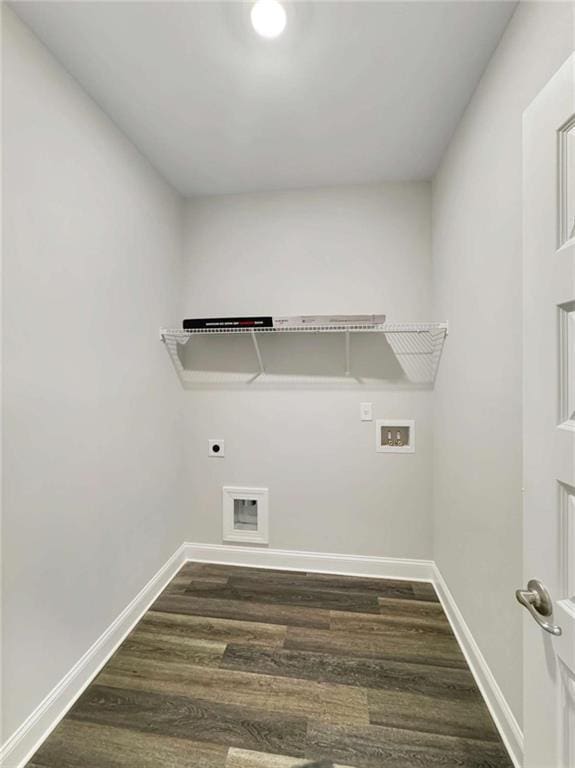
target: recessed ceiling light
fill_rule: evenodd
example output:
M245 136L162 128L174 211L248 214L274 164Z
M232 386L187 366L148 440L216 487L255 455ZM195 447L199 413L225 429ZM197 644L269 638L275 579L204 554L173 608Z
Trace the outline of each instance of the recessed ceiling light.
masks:
M270 38L276 38L284 31L286 24L286 12L283 6L276 0L258 0L253 6L251 12L251 18L252 24L257 33L263 37Z

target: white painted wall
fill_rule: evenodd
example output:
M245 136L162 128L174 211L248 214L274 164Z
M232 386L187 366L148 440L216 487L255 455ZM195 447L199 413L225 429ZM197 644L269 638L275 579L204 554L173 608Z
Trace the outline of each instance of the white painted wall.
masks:
M514 591L522 582L522 242L522 111L572 51L572 5L568 3L520 3L451 143L433 185L433 258L434 314L450 321L450 334L439 372L435 393L434 418L434 552L437 563L519 723L522 717L522 612L515 603Z
M357 388L349 390L327 387L317 391L299 389L195 391L185 393L187 497L189 501L188 539L199 542L222 543L221 487L226 484L270 487L270 546L276 548L419 558L431 557L431 391ZM188 316L228 314L273 314L386 312L390 321L430 320L430 185L425 182L199 198L188 202L183 313ZM359 404L363 399L374 402L374 415L417 419L417 452L408 456L375 453L375 424L359 421ZM226 459L207 458L207 438L225 438ZM286 372L296 372L298 364L286 349ZM343 347L335 352L343 365Z
M3 637L4 665L3 738L7 738L91 645L184 539L181 494L180 387L158 338L158 327L178 318L178 294L181 259L181 208L179 199L118 130L5 6L3 40L4 286L4 398Z
M221 487L225 484L270 487L271 547L401 557L435 558L517 718L521 719L521 616L512 595L521 579L521 111L571 51L572 9L567 3L520 4L452 142L433 186L433 307L431 299L431 189L425 182L193 199L186 207L185 237L182 241L180 202L131 145L14 17L4 8L4 497L3 561L4 615L4 739L32 711L182 540L221 543ZM184 393L157 338L158 326L178 323L182 315L253 313L332 313L385 311L391 320L450 320L450 331L435 392L393 386L198 390ZM376 454L373 424L359 421L359 401L374 402L374 415L417 419L416 455ZM226 439L226 459L208 459L207 438Z

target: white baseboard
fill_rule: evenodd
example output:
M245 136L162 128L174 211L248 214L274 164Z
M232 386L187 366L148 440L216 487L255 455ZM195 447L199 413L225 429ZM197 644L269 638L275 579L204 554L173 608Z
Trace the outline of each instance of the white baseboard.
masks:
M0 765L6 768L20 768L24 765L62 718L101 669L156 598L185 562L185 545L181 545L175 553L144 587L138 594L24 722L0 748Z
M451 593L438 567L434 565L434 582L440 600L461 648L505 745L516 768L520 768L523 764L523 734L502 692Z
M360 556L262 548L230 545L219 545L186 543L186 559L200 562L264 568L326 573L355 576L364 576L410 580L433 581L434 573L434 562L429 560Z

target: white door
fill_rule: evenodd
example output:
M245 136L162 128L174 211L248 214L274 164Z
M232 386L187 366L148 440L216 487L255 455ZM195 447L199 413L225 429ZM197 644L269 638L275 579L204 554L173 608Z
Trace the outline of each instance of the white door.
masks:
M525 605L524 642L524 702L525 768L575 768L575 55L569 59L526 110L523 123L524 217L524 572L526 583L518 597ZM547 608L544 593L532 579L539 580L549 593L550 603Z

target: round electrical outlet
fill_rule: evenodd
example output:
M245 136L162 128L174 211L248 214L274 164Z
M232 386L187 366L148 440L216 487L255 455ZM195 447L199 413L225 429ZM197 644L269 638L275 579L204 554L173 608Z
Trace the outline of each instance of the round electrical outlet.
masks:
M220 439L209 439L208 444L208 455L211 457L224 457L225 450L224 440Z

